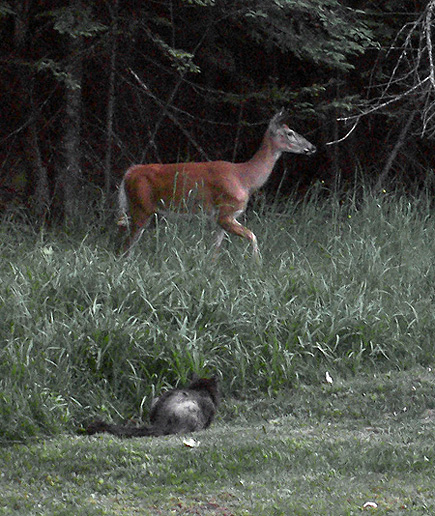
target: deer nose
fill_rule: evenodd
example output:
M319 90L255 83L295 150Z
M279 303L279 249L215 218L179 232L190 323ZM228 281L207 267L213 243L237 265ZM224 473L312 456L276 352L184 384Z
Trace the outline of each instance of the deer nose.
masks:
M305 148L304 150L305 154L310 155L315 153L317 149L316 148L314 145L310 145L310 146Z

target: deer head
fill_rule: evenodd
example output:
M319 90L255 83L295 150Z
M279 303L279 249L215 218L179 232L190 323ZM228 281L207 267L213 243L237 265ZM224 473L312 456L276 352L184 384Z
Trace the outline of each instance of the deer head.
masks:
M273 117L270 122L268 131L274 143L279 150L283 152L287 152L310 155L316 152L316 147L310 143L310 142L283 123L287 113L283 109Z

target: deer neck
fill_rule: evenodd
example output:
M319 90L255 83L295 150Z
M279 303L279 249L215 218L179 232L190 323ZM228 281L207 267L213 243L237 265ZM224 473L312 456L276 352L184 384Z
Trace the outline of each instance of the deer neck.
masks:
M282 151L276 148L273 144L268 134L266 134L258 150L250 160L243 164L241 176L241 179L245 186L249 191L253 191L264 185L271 173L275 164L282 154Z

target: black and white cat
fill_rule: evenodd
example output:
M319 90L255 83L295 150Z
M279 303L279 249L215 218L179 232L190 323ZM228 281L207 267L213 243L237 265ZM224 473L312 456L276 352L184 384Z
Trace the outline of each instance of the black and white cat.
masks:
M120 437L160 436L165 435L192 432L208 428L213 420L220 401L219 385L216 376L209 378L200 378L195 375L186 389L171 389L153 401L150 413L150 425L139 427L112 424L97 419L87 427L86 431L90 435L100 432L107 432Z

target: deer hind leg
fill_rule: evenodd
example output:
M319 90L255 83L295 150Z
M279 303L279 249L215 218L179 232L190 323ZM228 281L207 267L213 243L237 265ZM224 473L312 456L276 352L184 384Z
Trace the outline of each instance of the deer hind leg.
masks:
M152 200L152 189L150 185L144 182L139 190L132 192L132 195L129 195L130 212L131 220L131 228L129 237L126 243L126 251L129 253L139 240L143 232L149 223L152 215L156 213L155 203Z
M214 247L217 252L220 248L225 235L225 231L224 229L220 229L218 234L217 235L214 243Z
M212 260L214 263L217 259L220 248L225 235L225 231L224 229L220 229L213 246Z
M130 256L134 247L135 247L143 233L148 224L150 220L150 215L142 214L140 217L138 213L131 216L132 220L131 224L129 226L129 233L128 237L126 237L123 250L122 256Z
M258 261L260 259L260 255L256 237L254 233L237 221L236 217L239 213L234 214L219 216L217 223L223 228L223 230L236 235L247 239L251 242L253 255ZM220 247L224 234L222 231L218 236L215 244L217 249Z
M132 218L132 224L131 233L128 240L128 250L130 251L137 243L142 235L143 231L144 231L148 224L150 219L150 215L143 213L136 213Z

